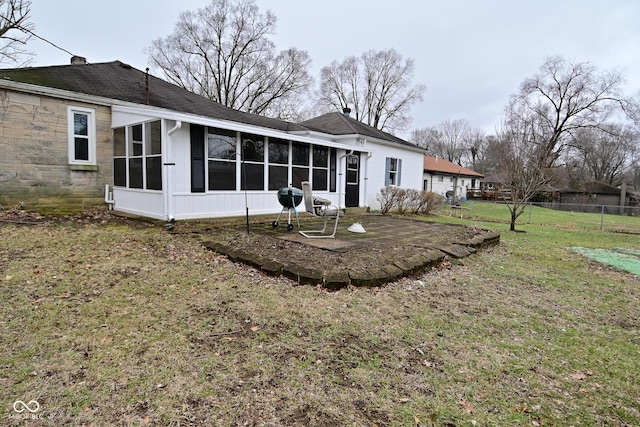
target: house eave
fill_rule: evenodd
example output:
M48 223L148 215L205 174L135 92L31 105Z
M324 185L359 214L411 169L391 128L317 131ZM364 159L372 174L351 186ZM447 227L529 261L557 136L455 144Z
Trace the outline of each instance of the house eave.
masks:
M470 174L462 172L459 173L455 172L443 171L424 169L424 173L426 173L434 175L436 174L446 176L457 176L464 177L477 178L481 179L485 177L481 174Z
M317 135L305 135L304 132L294 131L289 132L232 121L193 114L179 112L158 107L146 106L138 104L128 105L123 105L117 104L112 107L113 112L128 114L136 114L140 115L153 113L154 117L175 121L180 121L184 123L191 123L211 127L215 127L247 133L258 134L275 138L288 139L297 142L307 143L326 146L333 148L348 150L353 150L353 146L321 138L323 136L330 136L320 133ZM365 149L361 151L369 152L373 150Z

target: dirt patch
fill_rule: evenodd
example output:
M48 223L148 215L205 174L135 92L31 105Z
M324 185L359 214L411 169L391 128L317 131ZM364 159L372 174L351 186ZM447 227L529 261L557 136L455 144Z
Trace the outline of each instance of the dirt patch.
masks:
M0 211L0 223L11 223L23 225L43 225L47 224L54 225L85 225L89 224L118 225L137 227L151 227L155 224L139 219L134 219L119 215L115 215L108 211L104 210L95 210L87 211L71 214L45 214L21 210L12 210Z

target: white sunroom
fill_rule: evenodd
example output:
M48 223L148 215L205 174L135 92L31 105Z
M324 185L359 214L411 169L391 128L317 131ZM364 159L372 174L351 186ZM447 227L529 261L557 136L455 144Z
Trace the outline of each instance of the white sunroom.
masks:
M315 195L328 199L341 208L358 207L377 207L376 195L384 185L391 183L408 188L421 188L423 150L357 134L334 135L310 130L288 132L270 128L182 113L154 107L113 105L112 110L113 148L113 182L104 199L117 211L163 220L239 216L278 213L282 208L277 199L277 189L291 185L300 188L301 181L310 181Z

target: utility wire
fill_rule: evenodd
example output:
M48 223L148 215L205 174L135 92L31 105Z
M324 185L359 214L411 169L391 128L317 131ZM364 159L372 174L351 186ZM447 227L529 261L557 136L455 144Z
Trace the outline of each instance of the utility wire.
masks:
M76 56L73 53L59 46L45 38L38 35L36 33L29 29L19 25L17 25L16 28L37 38L38 39L43 41L49 44L55 48L60 50L72 56Z

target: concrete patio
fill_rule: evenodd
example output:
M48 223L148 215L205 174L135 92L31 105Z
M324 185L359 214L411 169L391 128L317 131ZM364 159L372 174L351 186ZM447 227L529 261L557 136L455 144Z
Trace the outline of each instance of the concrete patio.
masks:
M283 245L274 244L272 250L257 247L251 244L241 245L221 239L206 239L202 242L207 248L227 256L233 261L245 263L271 275L282 275L301 283L318 284L334 289L350 286L375 286L396 280L404 276L411 276L430 269L447 258L465 258L485 246L499 244L500 234L456 225L431 222L425 220L383 215L355 213L348 214L341 218L335 238L319 239L308 239L297 232L322 228L322 221L307 214L299 215L300 228L292 215L293 230L287 232L287 219L284 215L277 227L272 226L273 218L262 217L250 218L250 240L259 241L264 237L292 243L304 256L278 256L276 247ZM351 257L360 261L359 256L374 247L398 250L396 255L386 256L382 259L368 258L368 268L352 269L348 264L341 268L334 265L321 267L322 263L315 261L309 257ZM353 223L360 223L367 232L354 233L347 230ZM246 232L246 224L241 225L237 222L231 226L237 233ZM334 230L331 221L326 228Z

